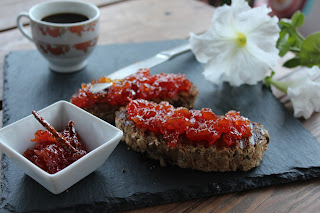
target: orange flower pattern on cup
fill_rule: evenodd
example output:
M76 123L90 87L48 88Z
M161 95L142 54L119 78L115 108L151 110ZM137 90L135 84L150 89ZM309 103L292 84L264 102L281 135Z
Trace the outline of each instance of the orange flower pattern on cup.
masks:
M78 50L81 50L85 52L87 52L89 47L94 47L96 45L98 38L97 36L95 39L87 41L88 42L79 43L72 46Z
M65 28L57 27L50 27L48 26L44 28L45 27L39 26L39 29L44 36L48 35L52 37L61 37L66 31L66 29Z
M70 27L69 30L70 32L76 34L81 37L82 35L82 31L84 31L85 25L80 25L82 26L78 26Z
M76 34L80 37L82 36L82 32L87 32L91 31L94 32L96 25L97 21L94 21L94 22L84 25L77 26L71 27L69 29L70 32Z
M55 44L57 45L45 44L40 44L39 47L42 51L42 52L46 54L50 53L54 55L60 55L65 54L70 50L70 46L68 45L59 45Z
M42 53L47 55L49 54L57 56L61 55L65 55L72 49L78 51L82 51L80 52L87 53L89 50L89 48L93 48L96 44L98 39L98 37L97 37L93 39L85 42L79 43L73 45L69 45L51 44L38 41L38 46Z
M39 30L41 31L42 35L47 36L47 35L55 38L56 37L61 37L66 31L70 31L69 32L77 35L80 37L82 37L82 33L85 32L94 32L97 24L97 21L94 21L94 22L84 25L68 27L50 27L48 26L44 27L41 25L39 25Z

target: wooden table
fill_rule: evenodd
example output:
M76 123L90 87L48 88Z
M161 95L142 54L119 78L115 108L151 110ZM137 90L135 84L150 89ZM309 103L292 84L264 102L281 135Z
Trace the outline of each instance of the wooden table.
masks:
M214 8L199 1L193 0L132 0L128 1L122 0L91 0L89 1L99 6L101 11L101 31L98 45L117 43L140 42L187 38L190 32L199 33L204 32L208 27L210 23ZM143 212L254 212L320 212L320 178L308 181L276 186L253 190L227 194L219 196L209 197L163 205L128 211L132 213ZM35 49L34 45L25 38L22 35L16 27L15 19L19 12L29 10L31 6L41 1L39 0L1 0L0 5L0 98L2 101L2 85L3 63L5 55L14 50ZM312 134L320 141L320 113L315 113L309 120L300 120L304 126L312 132ZM277 78L290 78L291 71L278 67ZM285 96L277 91L274 91L275 95L291 110L290 104Z

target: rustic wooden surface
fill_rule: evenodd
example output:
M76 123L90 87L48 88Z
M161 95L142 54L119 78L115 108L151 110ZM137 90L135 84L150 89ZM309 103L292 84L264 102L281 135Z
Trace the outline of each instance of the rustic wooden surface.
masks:
M214 10L214 8L199 1L192 0L95 0L89 1L99 6L101 11L101 23L100 36L98 44L102 45L106 44L136 42L152 41L187 38L190 32L200 33L205 31L208 27ZM128 213L151 212L320 212L320 179L313 179L313 180L247 191L197 199L184 202L180 202L134 210L127 211ZM15 25L16 16L23 11L28 11L32 5L44 1L36 0L0 0L0 7L0 100L2 100L3 63L5 55L14 50L35 49L34 45L25 38L24 38ZM320 113L315 113L309 120L300 120L304 126L311 131L316 138L320 141ZM288 79L292 76L291 71L280 67L277 70L277 78ZM289 110L292 110L291 104L286 97L280 92L274 89L274 94L287 106Z

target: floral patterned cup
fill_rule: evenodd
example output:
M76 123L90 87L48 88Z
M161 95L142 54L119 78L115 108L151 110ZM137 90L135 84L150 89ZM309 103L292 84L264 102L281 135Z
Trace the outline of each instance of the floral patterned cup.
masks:
M98 8L93 4L81 1L69 0L65 0L61 1L53 1L37 4L30 9L29 13L23 12L18 15L17 22L18 27L22 34L34 43L43 56L48 60L50 69L57 72L64 73L68 73L78 71L84 68L87 63L87 58L93 50L98 40L99 26L99 21L100 12ZM51 15L58 14L64 14L66 13L79 14L88 18L88 20L74 23L55 23L43 21L42 19ZM26 17L30 19L31 23L31 34L24 28L21 21L22 17Z

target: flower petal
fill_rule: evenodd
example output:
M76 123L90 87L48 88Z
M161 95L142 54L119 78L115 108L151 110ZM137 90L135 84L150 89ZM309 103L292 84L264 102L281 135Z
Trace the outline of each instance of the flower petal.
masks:
M236 21L238 21L236 25L239 31L247 35L247 48L250 53L263 63L265 63L272 68L276 66L280 57L278 56L279 51L276 47L276 43L279 37L280 29L277 24L279 19L275 17L271 17L267 14L272 10L264 5L263 6L254 8L238 14Z
M235 42L218 41L215 43L217 47L219 45L222 47L214 49L223 49L223 51L215 53L215 57L213 57L206 63L204 72L203 73L207 80L211 81L215 84L219 84L225 80L222 78L224 73L229 72L231 64L232 64L232 58L230 58L230 55L234 55L237 51L236 44Z
M252 85L257 83L259 81L263 80L266 75L267 77L267 75L269 71L269 67L264 63L260 61L249 52L245 49L241 49L243 50L239 50L233 55L233 60L242 63L231 63L229 70L225 70L225 75L223 80L228 82L233 86L239 86L242 84L248 84Z
M246 47L248 51L254 57L259 61L264 64L270 68L274 68L277 65L280 58L278 54L279 52L279 51L275 46L275 44L273 45L270 44L268 45L275 48L261 48L255 43L251 40L248 39L247 45Z
M219 84L223 81L222 77L225 69L225 63L217 63L213 60L212 60L205 64L205 69L203 73L203 74L207 80L208 80L215 84Z
M299 117L303 116L306 119L308 119L314 111L319 112L320 110L320 92L319 94L320 88L320 82L308 82L310 83L306 83L300 87L296 88L288 88L287 92L292 102L294 110L294 115L295 117Z
M211 25L207 32L201 35L195 35L194 33L190 33L190 37L189 41L190 43L191 49L198 61L202 63L206 63L213 58L217 57L223 48L226 43L225 41L232 41L235 36L235 34L231 27L233 25L232 21L232 12L227 4L216 9L212 19L212 23L216 23Z
M304 68L302 71L307 75L303 78L297 80L290 85L287 91L288 96L291 100L294 110L294 116L299 117L303 116L306 120L310 117L314 111L320 112L320 81L316 79L320 77L320 71L319 67L315 66L312 68Z
M225 5L216 9L212 19L212 23L208 31L203 34L198 36L191 33L190 38L190 43L192 51L199 62L206 63L204 73L203 73L206 78L216 84L226 81L234 86L238 86L242 84L255 84L266 76L270 67L274 67L277 63L279 58L276 43L279 36L279 28L277 24L278 18L272 18L267 14L271 11L265 7L251 9L246 1L242 0L233 0L231 6ZM239 33L241 36L241 45L239 45Z

